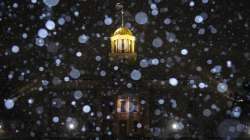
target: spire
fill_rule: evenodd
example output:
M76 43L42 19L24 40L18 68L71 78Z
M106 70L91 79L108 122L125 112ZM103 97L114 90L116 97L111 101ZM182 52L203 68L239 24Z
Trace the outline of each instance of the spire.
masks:
M121 11L122 25L123 28L124 26L124 8L123 4L119 3L118 4L117 2L116 7L118 10L122 10Z
M122 18L122 27L124 27L124 14L123 5L121 10Z

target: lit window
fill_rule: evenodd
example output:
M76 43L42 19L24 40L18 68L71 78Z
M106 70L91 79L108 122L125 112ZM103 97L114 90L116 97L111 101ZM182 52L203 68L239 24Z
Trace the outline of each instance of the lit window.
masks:
M138 112L138 102L136 98L130 97L120 97L117 101L117 112Z

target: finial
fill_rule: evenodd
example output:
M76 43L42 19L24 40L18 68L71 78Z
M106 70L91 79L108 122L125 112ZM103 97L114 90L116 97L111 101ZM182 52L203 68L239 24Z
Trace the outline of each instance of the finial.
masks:
M124 14L123 7L121 11L122 17L122 28L124 25Z
M121 10L122 22L122 28L124 25L124 8L123 10L124 6L120 3L117 3L116 6L117 9L120 10Z

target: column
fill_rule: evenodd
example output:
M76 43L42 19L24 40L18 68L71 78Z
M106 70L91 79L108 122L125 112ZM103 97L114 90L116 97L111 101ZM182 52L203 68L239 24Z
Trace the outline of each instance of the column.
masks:
M122 41L122 48L121 53L124 53L125 49L125 42L123 38Z
M115 49L115 45L116 41L114 40L113 40L112 45L111 51L113 54Z
M134 54L134 41L130 41L132 42L132 51Z
M118 40L116 40L116 52L115 53L119 52L118 51Z
M129 39L127 39L128 49L128 53L132 52L131 51L131 48Z

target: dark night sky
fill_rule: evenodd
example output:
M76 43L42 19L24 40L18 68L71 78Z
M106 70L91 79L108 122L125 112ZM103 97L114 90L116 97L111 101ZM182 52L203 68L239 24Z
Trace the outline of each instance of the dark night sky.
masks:
M167 137L158 135L158 131L168 127L173 120L184 126L173 132L169 130L166 134L170 137L218 137L245 138L250 137L250 124L249 120L250 114L250 68L249 29L250 11L248 1L244 0L132 0L125 1L93 0L60 0L52 8L48 4L58 0L0 0L0 7L0 92L0 137L18 136L25 137L52 137L56 136L69 137L80 137L87 138L94 133L95 137L107 135L111 132L111 136L116 137L104 122L107 115L113 116L115 110L113 105L116 95L127 93L142 97L150 96L147 102L150 107L151 116L150 120L150 135L154 138ZM131 30L136 38L137 61L133 63L110 62L108 55L110 48L110 36L121 24L121 15L116 6L118 2L124 4L125 16L125 26ZM69 116L77 127L73 130L67 130ZM87 113L83 111L83 106L91 106L91 112ZM77 100L74 93L80 90L82 98ZM96 125L101 122L101 130L97 132ZM85 133L81 130L84 125L88 126ZM98 112L102 112L103 116L97 116ZM59 122L55 122L54 118L59 118ZM134 76L140 78L134 81ZM90 89L83 87L89 85ZM147 95L142 94L147 91ZM238 130L231 131L234 128Z

